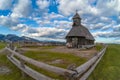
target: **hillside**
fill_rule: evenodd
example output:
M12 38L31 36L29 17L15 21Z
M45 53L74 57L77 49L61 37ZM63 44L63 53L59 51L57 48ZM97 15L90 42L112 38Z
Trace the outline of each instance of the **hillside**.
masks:
M14 42L19 41L31 41L38 42L40 41L29 37L24 36L20 37L16 35L12 34L5 35L1 34L0 35L0 41L10 41Z

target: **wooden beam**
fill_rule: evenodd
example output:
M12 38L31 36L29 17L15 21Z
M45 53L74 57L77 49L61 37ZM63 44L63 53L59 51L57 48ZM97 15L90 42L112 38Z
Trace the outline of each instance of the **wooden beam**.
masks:
M21 68L21 64L20 61L15 58L16 57L11 56L7 56L7 58L21 70L23 70L21 71L25 73L34 79L37 80L55 80L53 79L48 77L40 73L39 73L36 71L32 69L26 65L24 65L24 69L22 66Z
M33 59L29 58L14 51L6 47L5 49L7 50L19 58L25 61L26 62L27 62L33 65L43 69L46 70L59 74L65 76L66 74L67 73L71 75L75 73L75 71L73 71L65 69L58 67L52 66L39 61L37 61Z

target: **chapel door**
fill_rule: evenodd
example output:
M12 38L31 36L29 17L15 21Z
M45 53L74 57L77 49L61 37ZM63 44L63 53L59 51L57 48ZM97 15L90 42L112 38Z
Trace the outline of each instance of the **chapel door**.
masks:
M72 43L73 47L76 47L77 49L78 45L78 38L72 38Z

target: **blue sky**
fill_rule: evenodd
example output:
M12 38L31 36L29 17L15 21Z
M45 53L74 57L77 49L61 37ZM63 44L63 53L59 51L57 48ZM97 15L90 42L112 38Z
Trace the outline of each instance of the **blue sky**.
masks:
M64 39L66 35L72 27L72 17L75 13L76 10L78 10L78 12L82 19L82 25L86 26L90 31L92 33L96 40L96 42L115 43L120 43L120 0L0 0L0 34L15 34L19 36L26 36L34 38L41 40L52 40L65 41L65 39Z

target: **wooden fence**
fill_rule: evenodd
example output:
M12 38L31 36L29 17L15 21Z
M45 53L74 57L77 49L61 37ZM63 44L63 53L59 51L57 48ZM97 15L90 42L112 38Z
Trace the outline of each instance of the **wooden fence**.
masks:
M27 62L33 65L43 69L46 70L53 72L57 74L62 75L66 77L72 76L72 75L76 73L77 72L66 69L62 68L49 65L39 61L37 61L33 59L32 59L20 54L20 53L13 51L15 50L10 50L12 49L6 47L6 51L7 50L13 54L10 55L14 55L26 62ZM13 57L12 56L12 58L13 58ZM15 58L14 57L14 59L15 59ZM42 80L42 79L41 78L41 80Z
M22 63L22 66L26 67L24 68L19 66L21 66L21 62L14 57L13 55L17 56L19 58L24 61L29 63L33 65L43 69L46 70L53 72L57 74L62 75L66 77L68 78L66 79L73 80L86 80L91 73L94 69L98 63L100 61L106 50L107 46L105 46L100 52L88 61L82 65L81 65L73 70L64 69L59 67L52 66L39 61L37 61L33 59L27 57L18 53L18 52L13 51L15 50L11 50L11 49L6 47L5 49L12 53L12 54L11 56L7 56L10 61L12 62L19 68L27 74L33 78L37 80L55 80L53 79L52 79L42 74L41 74L34 70L30 68L26 65L25 64L23 65Z
M104 54L106 50L107 46L106 46L98 53L96 54L98 55L96 55L92 58L82 65L80 65L80 66L76 68L76 70L78 74L73 77L77 79L79 78L79 80L86 80L94 69L101 59Z
M33 79L38 80L53 80L53 79L46 76L42 74L41 74L27 66L28 65L22 65L21 62L14 57L12 56L7 56L8 59L22 71L32 77ZM24 67L23 68L23 66L24 66Z

